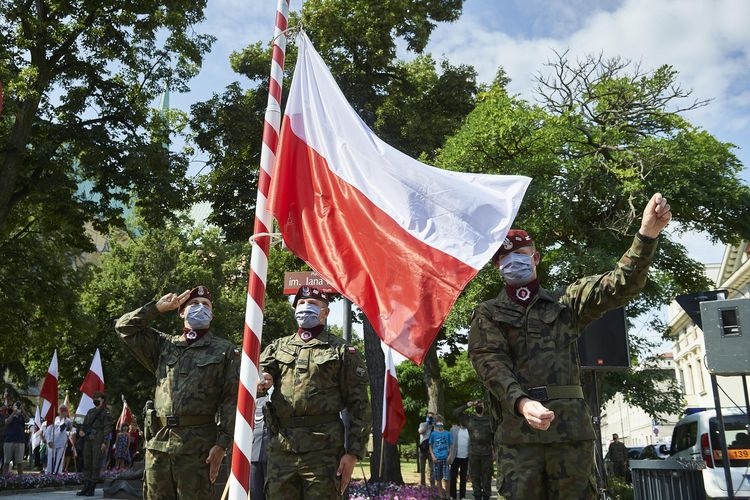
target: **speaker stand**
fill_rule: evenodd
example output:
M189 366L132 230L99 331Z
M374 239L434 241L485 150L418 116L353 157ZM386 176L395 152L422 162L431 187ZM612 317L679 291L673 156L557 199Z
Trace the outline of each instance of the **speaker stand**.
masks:
M595 432L595 460L597 476L597 485L599 492L607 492L607 475L604 463L602 446L600 420L600 400L598 382L598 375L597 370L591 370L593 377L594 399L594 407L592 410L592 421Z

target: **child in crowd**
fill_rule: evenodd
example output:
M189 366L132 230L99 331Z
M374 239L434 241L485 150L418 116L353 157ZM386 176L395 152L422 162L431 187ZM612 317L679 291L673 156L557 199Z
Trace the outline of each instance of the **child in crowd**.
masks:
M450 465L448 461L449 454L452 442L451 433L444 428L444 419L440 416L435 416L435 427L429 438L430 442L430 450L433 460L433 473L435 481L438 487L438 494L440 499L449 499Z
M129 427L128 424L123 424L121 427L116 439L115 446L115 470L122 470L130 465L130 436L128 431Z

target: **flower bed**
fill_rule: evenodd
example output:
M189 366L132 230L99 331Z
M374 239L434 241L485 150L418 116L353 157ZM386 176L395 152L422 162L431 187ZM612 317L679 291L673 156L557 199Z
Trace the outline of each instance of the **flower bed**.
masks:
M356 482L352 482L349 488L349 496L350 500L429 500L434 498L437 493L436 489L427 486L407 485L399 485L391 483L366 483L361 480Z
M15 473L0 476L0 491L5 490L19 490L30 489L51 488L83 484L83 473L64 473L56 474L36 473L32 472L21 475L13 474ZM119 472L116 473L107 471L102 474L102 480L107 478L116 476Z

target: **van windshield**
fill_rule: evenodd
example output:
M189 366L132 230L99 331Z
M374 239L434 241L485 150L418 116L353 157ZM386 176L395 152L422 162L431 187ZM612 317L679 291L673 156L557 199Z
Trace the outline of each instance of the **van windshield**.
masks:
M730 415L724 417L725 431L725 435L731 467L743 467L750 465L750 433L748 421L748 417L744 415ZM711 444L713 455L717 467L723 465L722 458L721 445L719 439L719 426L717 417L710 418Z

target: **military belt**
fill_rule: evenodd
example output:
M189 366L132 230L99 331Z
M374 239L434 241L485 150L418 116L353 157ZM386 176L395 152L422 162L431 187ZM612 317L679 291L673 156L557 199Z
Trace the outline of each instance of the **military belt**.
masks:
M332 423L340 420L339 414L329 414L327 415L317 415L293 417L279 418L279 426L283 428L287 428L306 427L320 425L328 423Z
M542 402L555 399L583 399L583 393L581 385L548 385L546 386L538 386L525 389L525 392L531 399Z
M162 426L170 428L179 427L197 426L211 424L215 423L215 419L214 416L181 416L171 415L169 416L158 416Z

